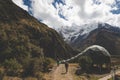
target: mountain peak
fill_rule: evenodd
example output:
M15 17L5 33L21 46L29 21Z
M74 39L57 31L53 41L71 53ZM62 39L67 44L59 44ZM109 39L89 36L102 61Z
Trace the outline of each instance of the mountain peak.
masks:
M88 33L95 29L102 26L99 25L105 25L105 23L88 23L90 24L86 24L79 26L75 25L67 27L69 26L67 26L61 27L63 28L56 29L65 39L65 41L71 41L71 39L74 40L71 38L75 37L74 38L79 36L79 35L83 36L81 35L90 34Z
M110 51L111 54L120 54L118 53L120 44L119 45L120 40L119 42L120 38L120 29L119 27L110 25L106 23L89 23L91 24L86 24L81 26L77 26L69 27L61 29L61 31L57 31L65 38L65 41L72 45L74 47L80 49L84 49L89 46L92 45L100 45L106 48ZM109 45L111 46L108 46ZM112 47L113 46L115 47ZM112 50L113 49L115 50Z
M118 30L119 27L108 25L110 24L98 22L92 22L94 23L85 24L80 26L74 25L69 27L67 26L57 29L58 32L64 37L65 41L72 42L78 37L81 37L79 36L86 38L89 34L90 32L96 29L108 29L114 31L119 32L119 28Z

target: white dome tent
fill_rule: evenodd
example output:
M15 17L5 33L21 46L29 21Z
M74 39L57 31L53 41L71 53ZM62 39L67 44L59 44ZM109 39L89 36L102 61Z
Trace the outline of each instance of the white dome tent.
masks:
M92 45L94 46L91 46L85 49L82 53L82 55L88 56L92 59L93 63L92 66L97 65L97 67L99 67L101 71L101 69L104 64L107 68L108 69L110 70L111 62L111 56L109 52L103 47L96 45Z

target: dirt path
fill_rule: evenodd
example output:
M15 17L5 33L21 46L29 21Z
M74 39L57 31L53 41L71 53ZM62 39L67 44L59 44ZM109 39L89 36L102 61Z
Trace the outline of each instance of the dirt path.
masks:
M69 69L67 74L65 73L65 69L64 64L60 64L62 65L59 65L59 68L58 66L56 70L53 74L53 80L74 80L73 77L72 73L74 72L72 72L74 67L75 66L69 65Z
M49 77L51 78L45 80L77 80L75 76L76 76L75 73L76 70L78 65L76 64L69 64L69 66L68 73L65 73L65 69L64 64L60 64L57 68L56 66L56 69L49 74Z
M111 78L112 77L111 73L110 75L108 75L104 77L99 79L100 80L107 80ZM117 73L116 74L120 73L120 70L119 70L115 72Z

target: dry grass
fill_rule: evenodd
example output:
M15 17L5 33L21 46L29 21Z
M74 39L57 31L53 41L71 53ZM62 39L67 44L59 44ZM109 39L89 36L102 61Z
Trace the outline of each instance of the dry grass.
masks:
M2 79L5 80L23 80L21 78L15 77L10 77L6 76Z
M29 78L25 78L24 80L37 80L37 78L27 77Z
M14 77L5 76L3 79L4 80L23 80L22 78ZM37 80L37 78L29 77L25 78L24 79L25 80Z

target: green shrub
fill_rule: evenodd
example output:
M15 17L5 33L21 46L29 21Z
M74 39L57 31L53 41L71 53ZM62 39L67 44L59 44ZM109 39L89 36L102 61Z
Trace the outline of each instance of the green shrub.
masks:
M79 58L79 64L83 70L87 71L87 69L88 71L91 66L92 64L92 59L88 56L83 56Z
M24 74L23 72L24 76L37 76L35 75L39 72L42 72L43 66L43 59L41 58L34 58L32 59L28 62L24 68Z
M54 65L55 61L53 59L49 58L45 58L44 62L43 63L43 70L44 72L48 72L50 68L52 68Z
M3 78L5 74L4 75L4 70L1 70L0 68L0 80L3 80Z
M22 67L22 65L18 63L19 62L15 59L8 59L10 60L5 60L4 64L3 64L5 68L7 74L11 76L15 76L18 75Z
M39 80L43 80L43 76L44 76L42 72L38 72L37 74L36 72L36 78Z

